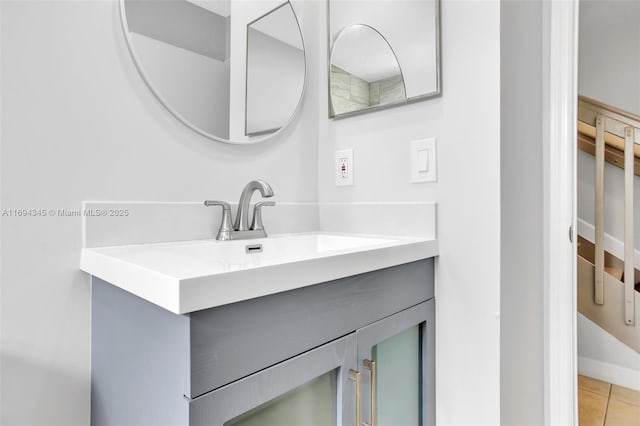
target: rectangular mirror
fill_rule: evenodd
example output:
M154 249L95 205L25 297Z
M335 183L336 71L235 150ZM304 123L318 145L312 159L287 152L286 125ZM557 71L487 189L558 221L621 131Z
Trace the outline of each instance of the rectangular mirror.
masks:
M328 4L330 57L329 62L329 118L337 118L427 99L441 94L439 0L384 0L366 3L346 0L329 0Z

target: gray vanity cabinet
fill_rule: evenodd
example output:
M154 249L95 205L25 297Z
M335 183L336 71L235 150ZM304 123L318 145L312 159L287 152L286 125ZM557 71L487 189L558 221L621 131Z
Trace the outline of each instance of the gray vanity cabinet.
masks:
M302 426L357 426L356 415L363 422L370 422L372 391L378 425L434 425L434 322L433 259L427 259L290 291L182 315L173 314L97 278L92 277L92 425L124 426L129 425L249 426L253 425ZM371 383L372 367L377 368L376 383Z
M435 425L434 300L429 300L357 330L353 333L197 398L191 402L190 425L195 426L270 426L353 426L365 424L383 426L404 426Z

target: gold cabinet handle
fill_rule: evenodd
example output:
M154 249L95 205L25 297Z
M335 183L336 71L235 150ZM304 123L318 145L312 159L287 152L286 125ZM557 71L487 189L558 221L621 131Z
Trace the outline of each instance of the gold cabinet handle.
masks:
M376 398L377 388L376 375L377 377L376 368L376 362L368 359L363 359L363 367L370 371L371 376L370 389L370 422L367 426L376 426Z
M361 426L361 372L351 369L350 368L348 378L354 381L356 385L356 421L355 426Z

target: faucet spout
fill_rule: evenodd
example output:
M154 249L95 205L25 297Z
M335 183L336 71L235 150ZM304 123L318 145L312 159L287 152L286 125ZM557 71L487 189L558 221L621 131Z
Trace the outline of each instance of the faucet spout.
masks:
M253 180L246 185L241 194L238 206L238 210L235 218L234 229L237 231L244 231L249 230L248 217L248 213L251 197L256 190L259 191L263 198L268 198L274 195L272 188L266 181L260 180Z

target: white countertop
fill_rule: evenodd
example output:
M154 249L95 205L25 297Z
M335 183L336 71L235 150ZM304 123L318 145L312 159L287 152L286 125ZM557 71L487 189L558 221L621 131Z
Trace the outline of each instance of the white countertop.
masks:
M276 235L261 239L230 241L202 240L166 243L131 245L83 249L80 268L84 271L177 314L181 314L281 292L431 257L438 256L438 244L436 239L321 233L309 233ZM263 252L246 254L246 245L262 244Z

